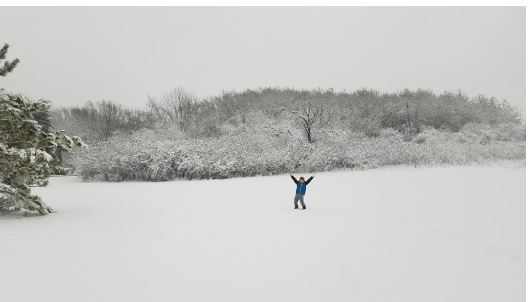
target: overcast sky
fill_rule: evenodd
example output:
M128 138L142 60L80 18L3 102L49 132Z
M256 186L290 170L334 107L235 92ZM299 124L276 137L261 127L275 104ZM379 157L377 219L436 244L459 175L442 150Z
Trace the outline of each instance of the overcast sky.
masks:
M408 8L178 8L108 8L102 7L82 8L2 8L0 23L0 43L10 43L9 58L20 57L21 63L12 74L0 79L0 87L36 98L48 98L55 106L82 105L87 101L110 100L136 107L144 106L148 95L157 96L178 85L201 97L208 96L227 90L273 86L303 88L331 88L349 91L364 87L385 91L406 89L429 88L437 92L462 90L469 95L483 94L507 100L521 109L525 109L525 8L466 8Z

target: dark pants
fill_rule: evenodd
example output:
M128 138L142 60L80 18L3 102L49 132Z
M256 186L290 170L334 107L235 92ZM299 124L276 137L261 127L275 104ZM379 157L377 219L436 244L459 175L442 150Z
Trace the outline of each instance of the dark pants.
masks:
M298 207L298 201L300 201L303 209L306 209L306 206L304 202L304 195L302 194L296 194L294 199L294 203L296 210Z

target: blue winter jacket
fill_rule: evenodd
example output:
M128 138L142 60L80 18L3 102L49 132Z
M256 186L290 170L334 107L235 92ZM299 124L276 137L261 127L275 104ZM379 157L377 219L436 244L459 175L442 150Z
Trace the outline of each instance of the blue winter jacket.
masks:
M303 183L299 182L292 174L291 176L292 180L296 183L297 187L296 188L296 194L304 195L306 191L306 186L310 183L313 178L314 177L311 177L306 181Z

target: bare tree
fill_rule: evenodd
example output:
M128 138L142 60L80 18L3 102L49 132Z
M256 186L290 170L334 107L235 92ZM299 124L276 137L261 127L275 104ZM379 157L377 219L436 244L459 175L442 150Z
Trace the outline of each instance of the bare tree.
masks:
M148 96L148 107L157 118L163 122L177 125L181 131L186 131L190 127L193 117L193 116L197 109L197 98L183 89L181 88L173 88L171 91L164 95L158 100Z
M308 142L311 143L313 142L313 134L319 130L327 126L331 120L332 116L332 112L330 109L326 111L323 104L316 104L309 100L303 106L302 110L298 111L290 111L296 118L298 124L304 132Z
M98 113L98 123L97 123L100 136L106 139L112 135L114 131L119 129L123 121L123 113L124 109L118 104L111 101L106 101L104 100L96 104Z

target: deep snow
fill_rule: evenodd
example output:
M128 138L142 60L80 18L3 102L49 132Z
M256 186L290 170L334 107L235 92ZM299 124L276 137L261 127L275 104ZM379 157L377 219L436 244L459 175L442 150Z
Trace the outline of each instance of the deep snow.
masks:
M84 183L75 177L53 178L49 187L34 189L58 212L44 217L21 218L0 215L0 301L128 301L406 301L525 301L525 168L453 167L448 168L396 168L351 172L318 173L308 188L306 199L308 211L294 210L292 203L295 187L289 176L259 177L204 181L180 181L160 183Z

